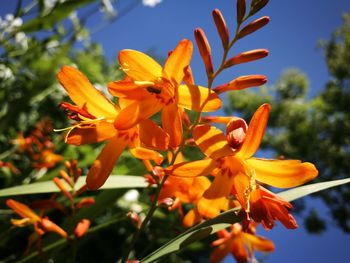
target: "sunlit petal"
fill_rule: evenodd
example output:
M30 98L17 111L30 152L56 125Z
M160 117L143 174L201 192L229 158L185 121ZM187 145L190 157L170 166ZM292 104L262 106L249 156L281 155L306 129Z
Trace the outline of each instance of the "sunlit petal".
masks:
M173 103L166 106L164 107L162 111L162 123L164 130L168 133L170 137L169 144L172 147L176 148L181 143L183 130L182 129L182 123L181 112L178 107L177 104Z
M147 119L142 121L141 121L139 125L140 137L141 142L147 147L156 149L161 150L166 150L168 149L169 139L169 135L161 128L154 122L151 120Z
M163 159L164 159L162 155L156 151L141 147L134 147L136 148L131 148L129 149L132 155L137 158L139 159L146 160L151 160L155 161L156 164L159 165L162 163Z
M191 209L184 217L182 222L184 227L188 227L187 228L191 227L196 224L200 222L201 218L200 214L195 209Z
M109 82L108 86L108 90L110 94L119 98L126 98L131 99L140 100L148 98L150 94L147 90L146 88L152 84L146 82L142 83L136 82L127 77L120 81Z
M85 75L75 68L70 66L64 66L57 75L58 79L62 86L63 86L74 103L81 108L85 107L88 112L97 117L113 118L117 114L117 110L114 105L110 102L108 98L103 95L91 84Z
M208 99L202 111L205 112L209 112L218 110L222 104L221 100L214 91L210 91L209 99L208 96L208 89L200 86L192 85L180 85L178 89L179 94L179 98L178 102L179 106L192 110L196 111L200 111L202 106L208 97Z
M118 158L123 151L127 143L122 139L116 136L109 141L105 146L97 158L94 162L87 175L86 182L88 188L94 190L100 188L105 182L113 169L115 163Z
M192 52L193 47L191 41L185 39L181 41L180 41L176 48L175 49L168 58L165 64L163 72L163 77L164 77L172 81L175 81L179 85L184 77L184 70L190 63Z
M226 156L232 155L235 153L228 144L225 136L222 131L210 125L205 124L203 125L197 125L193 132L193 137L196 143L202 152L211 158L215 159Z
M270 111L270 104L262 104L257 110L254 114L249 124L247 132L242 146L238 152L237 156L247 159L254 155L259 147L264 134L267 123L269 111Z
M187 177L205 176L210 175L211 171L215 168L215 163L216 162L211 159L203 159L205 160L200 160L196 161L179 163L168 167L165 170L166 173L174 176Z
M144 81L151 81L156 79L162 76L162 68L154 59L143 53L135 50L127 49L120 51L118 59L119 59L119 63L125 73L130 77L135 80Z
M295 160L277 160L261 159L251 158L246 161L248 165L254 168L256 175L256 179L261 182L275 187L286 188L298 186L303 184L313 179L317 176L318 172L316 168L313 164L306 162L302 163L301 161Z

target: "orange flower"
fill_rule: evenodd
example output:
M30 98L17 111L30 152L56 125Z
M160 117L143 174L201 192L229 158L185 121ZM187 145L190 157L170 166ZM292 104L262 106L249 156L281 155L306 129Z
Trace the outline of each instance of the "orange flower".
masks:
M116 123L124 122L125 126L133 115L129 116L125 119L116 118L121 110L94 87L82 73L73 67L64 66L57 76L60 82L67 92L71 100L77 105L72 105L68 103L63 103L60 105L73 113L69 116L79 122L73 126L68 128L68 132L65 139L66 143L76 145L99 142L104 141L108 141L100 154L94 162L88 173L86 182L89 189L98 189L104 184L112 170L116 161L125 148L128 146L132 154L139 159L147 159L154 160L158 165L164 158L157 152L148 148L163 150L167 149L169 139L166 133L152 121L147 119L140 121L140 123L135 122L126 129L121 130L117 128ZM126 103L120 101L121 108L127 107Z
M273 242L269 240L259 236L255 236L255 226L251 225L248 227L248 231L244 232L240 224L237 223L231 226L231 231L222 230L217 233L220 238L213 242L212 245L217 247L212 253L210 259L211 263L219 262L226 257L226 255L230 253L234 256L238 263L246 263L251 261L254 257L254 251L269 252L274 251L274 246Z
M60 235L64 238L68 238L67 233L61 228L46 217L43 218L39 216L26 205L11 199L8 199L6 202L7 206L9 207L20 216L23 218L21 219L12 219L11 222L14 225L18 227L23 227L29 225L34 225L35 230L37 234L42 235L46 232L54 232Z
M182 123L181 119L183 108L199 111L203 103L208 99L203 111L213 111L221 108L221 101L213 91L209 92L206 88L190 84L186 85L180 85L185 76L185 70L188 70L189 65L192 54L192 43L188 40L184 39L179 43L175 49L169 56L163 68L152 58L141 52L133 50L122 50L119 54L119 63L126 76L122 81L116 81L109 84L109 91L112 95L117 96L122 103L126 105L120 112L115 120L114 126L118 129L128 129L137 123L150 117L162 109L162 124L164 129L170 136L170 146L177 147L181 141L182 135Z
M217 118L216 120L222 121L227 123L227 132L226 136L218 129L207 124L197 126L193 132L193 138L200 149L206 154L207 158L198 161L176 164L166 169L166 172L174 176L191 177L211 174L215 177L213 182L209 188L204 194L203 199L198 204L199 211L203 207L209 215L214 216L219 213L218 206L208 206L208 202L214 203L218 202L222 202L232 194L233 194L247 213L250 209L249 202L251 194L257 187L256 181L276 187L285 188L297 186L302 184L316 177L318 172L314 165L308 162L303 163L298 160L283 160L261 159L252 157L258 149L264 134L270 108L269 104L262 104L255 113L248 127L242 119L238 118L232 118L229 122L227 118Z

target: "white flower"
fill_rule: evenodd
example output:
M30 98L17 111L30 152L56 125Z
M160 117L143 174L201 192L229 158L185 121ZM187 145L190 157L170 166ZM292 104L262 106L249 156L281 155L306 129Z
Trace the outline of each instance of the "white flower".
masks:
M28 48L28 43L26 34L22 32L18 32L17 34L16 32L15 39L15 43L19 45L22 49L27 50Z
M161 3L163 1L161 0L142 0L143 5L146 6L151 7L155 7L156 5Z
M6 81L13 80L14 78L14 76L12 70L10 68L3 64L0 64L0 79L5 81L8 80Z
M139 196L139 192L137 190L133 189L128 191L124 194L124 200L128 202L135 202L137 201Z

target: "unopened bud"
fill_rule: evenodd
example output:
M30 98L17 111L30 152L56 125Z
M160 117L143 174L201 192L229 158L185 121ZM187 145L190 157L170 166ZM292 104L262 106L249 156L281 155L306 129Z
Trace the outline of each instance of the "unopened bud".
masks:
M60 170L59 173L62 178L72 187L74 187L74 182L71 177L67 174L68 173L63 170Z
M228 143L233 149L238 150L241 146L243 144L248 127L247 123L242 119L240 118L234 118L229 122L226 127L226 136Z
M246 11L246 0L237 0L237 7L236 5L237 11L237 24L240 24L242 21L245 15Z
M227 68L230 67L234 65L245 63L263 58L267 56L269 52L265 49L254 49L256 50L252 50L245 52L239 54L226 61L224 65L226 69Z
M79 209L90 206L96 203L95 202L95 201L93 197L86 197L88 198L84 198L75 205L75 208L78 209Z
M131 218L132 221L135 226L139 229L142 223L142 221L140 217L136 212L132 211L130 211L130 213L129 211L127 215L130 219Z
M223 16L219 9L215 9L212 13L215 24L220 37L222 42L223 47L225 50L228 46L229 42L229 35L227 26Z
M252 87L264 85L267 81L267 80L266 76L262 75L248 75L246 76L241 76L233 80L228 83L221 85L215 88L214 91L218 94L228 91L233 90L239 90Z
M270 0L253 0L251 3L249 15L251 16L253 15L263 8L269 1Z
M242 38L258 30L266 25L270 20L271 19L267 16L265 16L260 18L256 20L255 20L243 28L238 34L238 39Z
M67 190L66 185L64 185L64 184L58 177L54 177L56 178L53 178L53 180L56 185L61 191L69 200L73 200L71 193Z
M211 55L211 49L208 41L203 30L201 28L197 28L194 32L197 45L199 49L200 54L204 63L206 70L208 76L212 75L213 71L213 67Z
M46 217L44 218L42 218L40 222L44 230L48 231L49 232L55 232L65 238L69 237L68 236L66 232L60 227Z
M89 228L91 223L90 220L86 219L82 219L76 226L74 230L74 235L78 238L80 238L86 234Z

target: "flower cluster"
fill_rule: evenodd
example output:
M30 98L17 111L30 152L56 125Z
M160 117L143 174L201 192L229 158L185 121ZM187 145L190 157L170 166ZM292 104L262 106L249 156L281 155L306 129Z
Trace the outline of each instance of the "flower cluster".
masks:
M186 211L183 217L183 224L188 227L206 219L215 217L223 211L239 207L243 225L233 225L230 231L219 232L221 238L213 244L218 247L211 256L214 262L222 258L223 252L232 252L239 262L245 262L252 257L253 250L272 251L274 244L255 235L255 224L261 223L266 229L271 229L277 219L286 227L292 229L298 226L290 212L291 204L269 191L266 187L290 188L303 184L316 177L318 172L313 164L296 160L264 159L255 157L264 135L270 109L270 104L263 104L256 110L248 125L245 120L236 116L229 117L219 116L202 117L202 112L215 112L221 108L222 102L219 95L225 92L263 85L268 80L262 75L240 76L226 83L213 87L214 80L222 71L237 65L263 58L269 54L266 49L256 49L240 53L230 58L229 52L234 43L266 25L269 21L269 17L262 17L251 22L241 28L244 23L266 5L268 1L253 1L247 13L245 0L237 0L237 26L234 37L230 37L229 30L222 14L218 9L213 11L213 18L222 43L223 55L221 64L217 67L213 66L211 48L203 30L198 27L195 31L195 39L206 70L208 83L206 88L195 83L190 64L194 45L189 39L182 39L170 53L163 67L151 57L139 51L126 49L119 52L118 61L124 76L122 80L113 81L108 84L108 92L117 99L112 101L92 85L82 72L71 66L63 66L57 76L59 81L74 104L62 102L60 106L67 111L68 117L75 122L68 129L65 139L67 144L78 145L106 141L106 144L88 172L85 188L92 190L99 189L105 183L121 153L127 148L134 157L143 160L149 172L148 181L158 189L153 199L159 204L164 204L183 213L182 204L192 204L192 209ZM187 146L195 146L205 155L202 160L185 160L181 154ZM226 133L217 128L217 123L226 126ZM156 114L160 115L160 121L156 123ZM189 118L189 112L194 112L193 118ZM149 219L155 209L151 209L149 215ZM249 248L248 252L244 251L245 246ZM141 229L145 223L138 224Z

